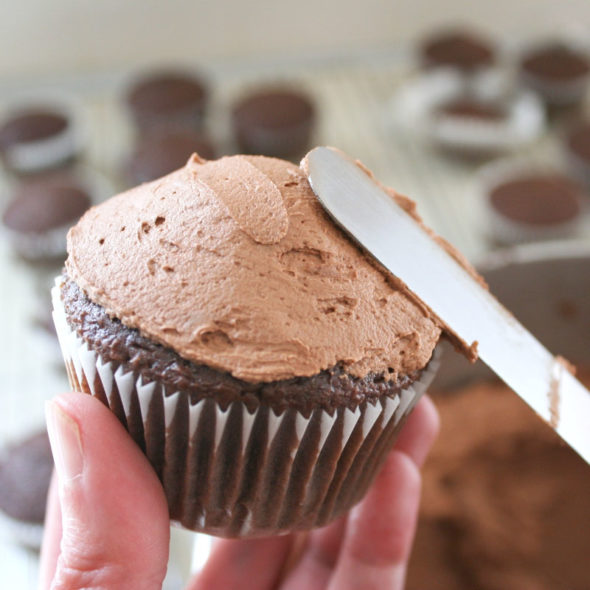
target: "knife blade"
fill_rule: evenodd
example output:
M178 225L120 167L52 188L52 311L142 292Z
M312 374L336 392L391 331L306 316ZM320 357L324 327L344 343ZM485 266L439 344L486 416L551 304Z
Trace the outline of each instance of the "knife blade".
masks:
M476 345L479 357L577 452L586 462L590 463L590 392L573 376L562 359L553 355L531 334L480 284L403 209L379 185L371 176L349 157L334 148L318 147L307 154L302 163L312 188L323 207L338 224L431 310L449 332L468 344Z

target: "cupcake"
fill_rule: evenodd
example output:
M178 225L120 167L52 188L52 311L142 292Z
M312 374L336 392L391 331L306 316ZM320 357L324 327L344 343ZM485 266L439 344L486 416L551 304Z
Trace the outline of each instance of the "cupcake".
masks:
M213 145L205 135L190 132L173 130L151 134L138 142L129 158L124 173L129 182L133 186L159 178L183 166L192 153L197 153L205 159L211 159L215 157L215 151Z
M21 104L9 107L0 124L0 156L6 168L19 175L32 174L61 167L73 161L80 154L82 141L79 118L74 107L65 101L44 102L42 98L34 101L25 101Z
M47 433L43 431L29 436L5 449L0 456L0 513L3 521L10 529L15 540L21 544L37 550L41 543L47 496L53 467L53 460Z
M208 95L208 91L206 83L199 75L185 71L164 69L146 73L135 81L128 89L125 99L129 113L136 127L140 134L163 129L185 129L197 131L202 127Z
M572 126L566 135L564 147L565 153L565 159L571 174L588 188L590 188L590 122L586 121L582 121Z
M394 96L390 107L396 128L404 132L418 137L447 155L472 160L492 157L524 147L538 138L544 129L545 123L543 105L533 93L525 91L513 92L504 75L498 73L472 78L467 86L463 74L447 69L438 69L413 78L400 88Z
M480 172L483 195L486 207L486 219L489 237L499 245L509 245L518 243L545 240L572 238L577 236L581 229L583 203L587 198L587 193L580 185L556 168L539 163L513 162L502 162L491 165Z
M570 45L559 42L549 42L532 48L525 52L521 58L519 66L520 79L524 85L537 93L549 107L568 107L581 103L586 93L590 79L590 58L587 53Z
M311 136L315 120L315 107L312 100L305 93L286 88L269 88L253 92L241 98L234 106L232 112L232 123L235 139L240 151L250 154L256 154L289 159L299 159L310 146Z
M454 28L437 31L423 40L418 50L421 63L425 68L446 67L455 69L465 74L472 74L493 65L496 59L496 50L493 43L479 32L461 28Z
M29 180L17 186L13 198L6 208L2 218L4 232L16 253L27 261L39 261L64 260L66 251L66 234L68 230L92 204L88 188L73 176L63 173L58 173Z
M258 156L234 156L207 162L193 155L184 168L156 181L142 185L91 209L69 233L65 272L53 289L54 317L72 388L96 396L113 411L145 453L163 484L172 519L190 529L227 537L271 535L326 525L361 499L375 477L404 420L432 378L436 366L435 349L443 328L395 284L394 278L372 262L325 214L300 167L285 161ZM391 191L392 196L413 215L413 203Z

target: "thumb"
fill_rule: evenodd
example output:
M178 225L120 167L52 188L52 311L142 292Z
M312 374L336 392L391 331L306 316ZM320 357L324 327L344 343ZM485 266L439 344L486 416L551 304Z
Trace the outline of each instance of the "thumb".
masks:
M62 533L59 553L51 590L73 590L88 588L115 590L132 588L142 590L159 589L165 576L169 541L169 519L163 490L148 462L112 413L99 402L86 394L65 394L47 403L48 430L57 473L59 502L61 506ZM53 551L44 547L44 554L51 555Z

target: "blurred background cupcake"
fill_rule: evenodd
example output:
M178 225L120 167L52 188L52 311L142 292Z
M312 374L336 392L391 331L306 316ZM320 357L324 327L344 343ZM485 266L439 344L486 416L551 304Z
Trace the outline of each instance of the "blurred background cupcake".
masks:
M164 129L170 129L196 131L202 128L208 97L207 84L200 75L193 72L170 68L143 73L128 88L125 99L131 119L135 125L137 132L141 135Z
M466 75L478 73L493 66L497 59L497 47L495 42L487 35L473 28L465 27L453 27L434 31L424 37L418 47L418 52L421 65L425 68L452 68Z
M313 100L303 91L288 87L275 86L251 91L239 99L232 108L232 126L239 153L256 154L294 160L300 159L310 147L316 116Z
M522 84L537 93L552 111L575 107L580 108L587 93L590 77L590 55L587 50L564 40L540 42L524 51L521 56L518 67L519 77Z
M396 128L423 141L426 147L435 147L440 153L475 162L525 148L540 138L545 128L544 110L539 100L534 94L512 88L507 77L500 73L491 73L472 80L466 85L462 74L448 69L442 69L415 77L402 86L394 96L390 106L390 114Z
M18 175L30 175L67 166L80 156L84 140L84 124L77 101L65 96L42 96L37 97L24 97L7 105L0 116L0 157L7 170Z
M53 459L46 430L29 434L21 440L11 443L0 451L0 518L17 542L31 549L38 550L41 545L48 493L53 467Z
M515 159L496 162L481 169L479 176L481 187L481 197L484 201L486 211L485 220L489 237L493 243L500 245L511 245L526 242L578 238L582 229L582 217L590 203L587 191L578 183L555 165L541 161L528 161L524 159Z

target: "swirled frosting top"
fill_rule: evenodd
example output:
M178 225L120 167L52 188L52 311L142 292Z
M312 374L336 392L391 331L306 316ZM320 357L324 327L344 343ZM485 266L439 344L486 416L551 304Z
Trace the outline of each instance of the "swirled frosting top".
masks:
M371 261L325 214L300 167L282 160L251 156L233 156L206 162L194 154L185 167L162 178L127 191L88 211L68 235L67 273L89 296L125 325L174 350L184 358L229 372L237 378L254 382L278 380L298 376L310 376L341 362L355 377L374 372L396 377L425 367L443 331L434 318L385 272ZM413 214L413 202L392 192L392 197Z

